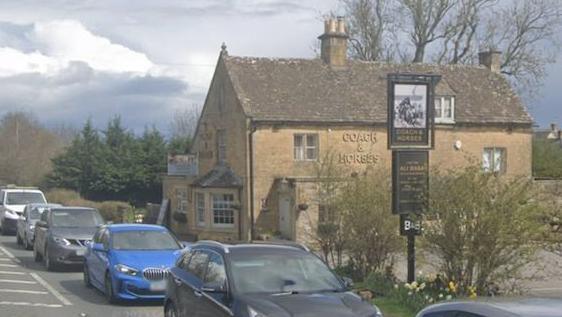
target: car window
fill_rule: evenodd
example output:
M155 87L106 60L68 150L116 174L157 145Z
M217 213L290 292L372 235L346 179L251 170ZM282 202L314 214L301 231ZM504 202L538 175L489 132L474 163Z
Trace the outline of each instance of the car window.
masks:
M103 233L105 230L106 229L102 228L98 230L94 235L93 239L93 243L100 243L101 241L101 237Z
M43 212L41 215L41 216L40 220L46 222L46 223L48 222L48 218L49 212Z
M191 258L192 254L192 252L190 251L185 251L180 258L177 263L176 266L186 271L187 271L189 262Z
M208 263L207 270L204 281L206 283L211 283L217 285L225 285L226 281L226 273L223 258L219 255L214 253L210 253Z
M108 249L109 247L109 232L107 230L103 230L105 231L101 234L100 241L101 244L102 242L104 249Z
M206 265L207 267L208 254L201 251L196 251L192 256L187 269L188 272L191 273L197 277L201 280L203 280L205 273Z
M6 198L6 205L20 205L32 203L46 203L44 197L41 193L37 192L9 192Z

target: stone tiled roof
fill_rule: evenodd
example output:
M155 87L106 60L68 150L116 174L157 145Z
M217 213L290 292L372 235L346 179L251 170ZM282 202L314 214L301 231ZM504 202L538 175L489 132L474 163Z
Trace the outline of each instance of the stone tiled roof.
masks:
M385 123L387 118L387 86L386 75L390 73L428 73L441 75L442 79L436 88L436 94L455 96L455 120L459 123L514 123L531 124L532 120L519 98L512 90L508 82L502 75L494 73L482 66L454 65L408 64L403 65L372 62L350 61L349 66L343 69L335 70L318 59L278 59L223 56L227 70L246 114L256 120L277 121L361 122L372 123Z
M234 187L242 187L242 179L237 175L234 172L229 166L225 165L217 165L207 173L194 181L192 185L199 187L227 188Z

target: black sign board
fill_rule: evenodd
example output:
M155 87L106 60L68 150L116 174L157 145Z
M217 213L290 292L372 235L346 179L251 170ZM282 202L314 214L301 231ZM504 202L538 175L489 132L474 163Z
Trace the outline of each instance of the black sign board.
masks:
M427 207L428 198L429 178L428 172L429 166L428 161L428 151L418 150L412 151L393 151L392 156L392 190L393 194L392 201L392 210L394 214L420 213L424 212Z
M421 217L417 215L413 214L400 214L400 235L405 236L413 234L414 235L421 235L422 231L422 226Z
M433 147L434 105L433 86L439 80L439 76L429 75L422 75L388 74L388 123L389 127L388 142L389 149L410 149L414 148L423 149L428 149Z

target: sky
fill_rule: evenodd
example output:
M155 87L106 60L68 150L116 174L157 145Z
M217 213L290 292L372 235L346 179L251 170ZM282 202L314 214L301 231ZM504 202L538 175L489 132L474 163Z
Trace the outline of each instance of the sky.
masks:
M203 104L219 53L221 44L225 42L230 55L249 56L314 58L317 38L323 31L322 14L338 8L338 0L79 0L0 0L0 115L9 111L21 110L32 112L40 121L49 126L64 124L80 128L89 117L98 128L103 128L110 118L120 115L125 126L139 134L146 127L154 126L168 134L173 115L177 112ZM551 121L562 122L562 113L559 103L562 98L562 60L551 66L542 94L530 108L537 123L546 127Z

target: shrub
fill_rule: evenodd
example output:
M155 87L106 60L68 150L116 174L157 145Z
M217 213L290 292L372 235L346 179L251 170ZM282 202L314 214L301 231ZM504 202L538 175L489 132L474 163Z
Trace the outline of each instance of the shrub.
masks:
M130 214L134 212L133 208L129 203L118 201L111 201L97 202L84 199L75 191L64 189L54 189L46 193L47 199L50 203L58 203L67 206L73 206L88 207L98 209L100 213L106 221L110 221L118 223L122 222L126 219L131 218Z
M475 286L479 294L487 294L498 285L510 278L516 278L522 267L532 261L537 246L536 239L541 229L540 219L541 209L534 199L535 195L529 178L515 178L501 177L488 173L483 173L477 168L468 168L457 172L450 171L445 175L435 174L431 179L430 208L426 214L424 233L421 240L425 242L425 248L440 259L441 270L449 280L456 281L461 292L466 293L469 287Z
M387 174L379 170L353 178L341 191L337 205L341 213L346 243L344 250L349 258L348 263L357 274L356 278L363 280L370 272L382 271L388 266L392 266L393 255L401 250L403 245L402 238L398 235L397 228L398 221L397 217L391 215L391 198L390 179Z

